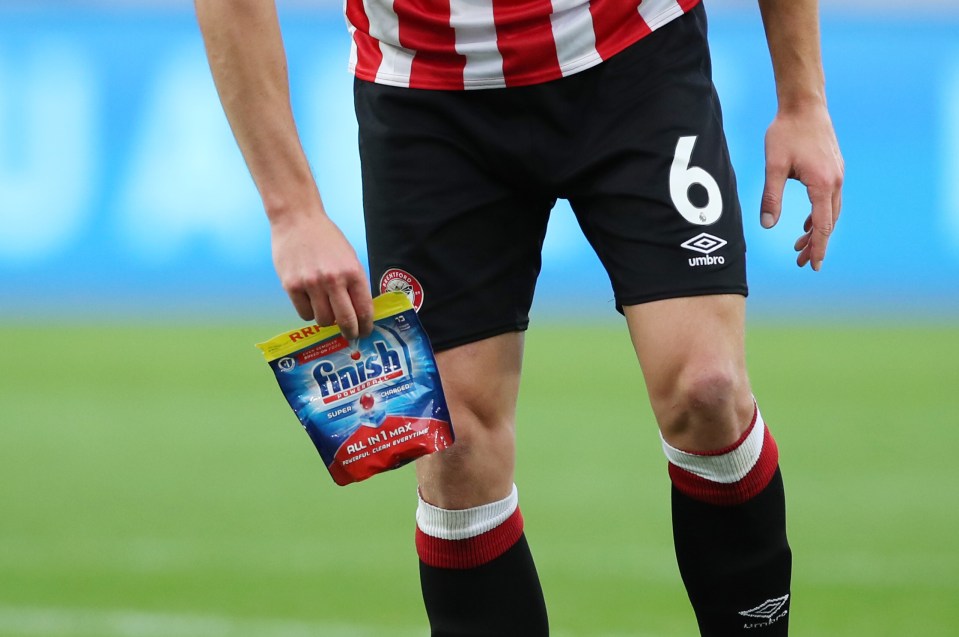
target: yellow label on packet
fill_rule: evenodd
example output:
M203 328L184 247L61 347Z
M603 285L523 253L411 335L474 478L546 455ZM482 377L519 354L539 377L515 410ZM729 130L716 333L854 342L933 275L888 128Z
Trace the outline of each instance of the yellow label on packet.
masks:
M264 342L256 344L268 362L282 357L308 346L339 335L341 331L337 325L325 327L313 325L280 334ZM379 296L373 299L374 315L373 320L376 321L398 313L413 309L412 305L407 296L401 292L391 292Z

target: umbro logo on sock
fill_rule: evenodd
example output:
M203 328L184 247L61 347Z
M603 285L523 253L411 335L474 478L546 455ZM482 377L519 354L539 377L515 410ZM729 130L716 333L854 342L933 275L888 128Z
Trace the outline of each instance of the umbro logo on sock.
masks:
M744 624L744 629L761 628L775 623L787 615L788 609L784 610L789 598L789 594L780 597L767 600L758 606L748 610L738 612L741 616L763 620L758 622Z

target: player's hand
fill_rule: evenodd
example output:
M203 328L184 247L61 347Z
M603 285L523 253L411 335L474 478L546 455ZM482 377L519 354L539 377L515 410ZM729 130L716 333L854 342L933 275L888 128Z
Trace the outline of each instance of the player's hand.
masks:
M278 276L300 317L306 320L313 320L320 326L338 325L346 339L369 335L372 331L373 309L370 289L366 274L353 248L339 229L322 211L314 214L291 215L271 223L273 260Z
M794 244L798 253L797 264L802 267L809 263L814 271L819 271L826 254L828 242L840 215L844 172L844 164L829 115L823 103L783 113L779 112L767 131L765 142L766 160L765 184L761 204L761 226L771 228L778 222L782 211L782 198L787 179L796 179L805 185L812 209L804 225L804 232Z

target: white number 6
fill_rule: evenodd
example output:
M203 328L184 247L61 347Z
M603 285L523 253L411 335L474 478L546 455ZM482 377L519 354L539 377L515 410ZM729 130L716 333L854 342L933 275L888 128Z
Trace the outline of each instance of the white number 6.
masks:
M670 196L678 212L689 222L698 225L708 225L714 223L721 217L723 208L721 192L716 180L703 168L690 166L691 155L697 139L696 136L679 137L670 171L669 180ZM696 183L705 188L707 196L705 206L699 207L689 199L689 188Z

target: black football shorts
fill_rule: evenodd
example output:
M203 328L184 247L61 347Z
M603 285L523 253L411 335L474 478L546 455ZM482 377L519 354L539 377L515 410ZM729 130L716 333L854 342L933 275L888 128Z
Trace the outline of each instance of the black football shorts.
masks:
M712 81L704 11L701 5L599 65L562 79L533 86L467 91L440 91L400 88L356 80L354 88L359 137L368 250L374 293L401 289L411 297L437 351L526 327L550 211L557 198L567 198L585 235L607 270L619 307L668 298L725 293L746 294L745 252L740 205L724 134L719 102Z

